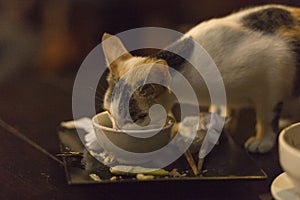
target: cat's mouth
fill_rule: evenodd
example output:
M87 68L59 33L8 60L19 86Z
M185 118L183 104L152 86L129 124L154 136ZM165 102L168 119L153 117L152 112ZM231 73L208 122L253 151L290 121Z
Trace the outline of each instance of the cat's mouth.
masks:
M138 115L135 115L137 116L133 118L133 122L139 125L147 125L148 122L149 124L149 120L147 120L148 118L148 113L142 113Z
M140 117L134 120L130 120L124 121L121 127L119 126L118 128L118 123L116 123L116 127L119 129L131 130L138 129L144 129L144 127L148 126L150 122L150 117L149 119L148 114L144 114L146 115L143 115L143 117Z
M150 118L148 113L143 113L136 115L130 120L122 119L122 121L117 121L117 120L108 110L108 115L112 123L113 128L118 130L125 129L131 129L134 127L139 127L141 128L146 126L149 125L150 121Z

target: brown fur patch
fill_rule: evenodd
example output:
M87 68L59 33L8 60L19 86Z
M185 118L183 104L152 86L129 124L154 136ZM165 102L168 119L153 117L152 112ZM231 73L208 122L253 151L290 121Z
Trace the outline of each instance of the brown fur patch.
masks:
M294 22L292 27L282 26L277 32L278 35L283 38L287 40L290 44L292 51L294 51L296 56L296 64L297 68L296 69L296 73L294 79L294 87L292 93L293 96L298 97L300 94L300 8L297 8L287 7L287 10L292 14L290 15L294 18Z
M294 23L293 26L281 26L276 32L277 34L287 40L292 42L296 42L300 43L300 8L286 7L287 11L289 11L294 19Z
M141 59L140 61L136 62L131 62L129 58L127 61L128 62L121 63L124 65L120 66L121 65L116 66L116 72L118 73L116 73L118 77L121 77L125 75L130 69L138 67L144 65L150 65L154 64L158 62L159 61L154 59L150 59L146 58L148 59Z

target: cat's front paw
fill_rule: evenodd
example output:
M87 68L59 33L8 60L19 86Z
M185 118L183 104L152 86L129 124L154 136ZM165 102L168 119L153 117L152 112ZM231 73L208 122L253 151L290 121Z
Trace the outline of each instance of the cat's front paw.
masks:
M266 153L270 151L273 148L275 141L274 139L266 138L260 139L254 136L248 139L245 144L245 147L249 152L254 153Z

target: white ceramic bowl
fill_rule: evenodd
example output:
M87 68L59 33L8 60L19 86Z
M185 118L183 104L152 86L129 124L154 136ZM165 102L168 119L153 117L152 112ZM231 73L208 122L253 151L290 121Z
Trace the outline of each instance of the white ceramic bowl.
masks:
M97 138L97 142L107 151L113 153L118 161L123 163L130 164L135 164L139 162L147 162L147 159L137 161L135 155L139 154L152 152L157 150L163 147L169 143L173 125L175 120L169 116L167 117L166 124L163 128L159 129L141 130L127 130L124 132L121 130L117 130L112 128L112 123L107 112L103 112L96 115L92 118L93 127ZM143 137L134 137L133 135L137 136L141 135ZM154 135L150 137L145 137L148 135Z
M300 196L300 123L296 123L286 128L280 133L279 140L279 157L280 163L283 169L291 180L295 186L295 189L299 196Z

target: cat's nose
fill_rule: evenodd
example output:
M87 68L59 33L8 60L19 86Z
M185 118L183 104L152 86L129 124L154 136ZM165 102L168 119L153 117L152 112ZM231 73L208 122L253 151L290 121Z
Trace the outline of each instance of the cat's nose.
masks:
M123 119L118 119L120 120L116 120L115 126L117 129L121 129L125 127L129 124L133 122L131 120Z

